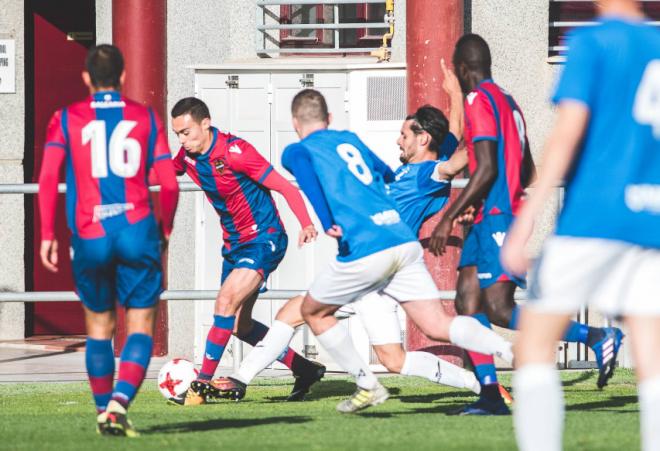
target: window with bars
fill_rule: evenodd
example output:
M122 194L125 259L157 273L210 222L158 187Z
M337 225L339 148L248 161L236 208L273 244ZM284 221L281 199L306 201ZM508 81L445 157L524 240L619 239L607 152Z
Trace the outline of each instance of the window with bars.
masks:
M594 1L550 0L549 11L549 42L548 53L549 57L559 60L563 57L568 49L566 43L566 37L569 31L575 27L588 26L593 25L593 21L596 14L596 5ZM660 0L642 0L641 4L646 15L654 25L660 27Z
M335 53L339 54L350 53L366 53L379 47L383 36L388 30L389 25L386 21L385 1L368 0L363 2L342 0L315 2L300 0L298 1L257 1L257 7L263 9L262 20L257 26L259 33L257 47L257 53Z

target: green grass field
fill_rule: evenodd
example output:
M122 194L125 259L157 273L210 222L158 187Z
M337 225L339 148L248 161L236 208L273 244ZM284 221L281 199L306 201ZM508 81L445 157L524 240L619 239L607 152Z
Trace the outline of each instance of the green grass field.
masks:
M335 404L353 391L353 383L342 377L328 377L304 403L281 402L290 389L289 379L261 379L249 389L247 397L239 403L229 402L186 408L168 405L156 389L155 381L147 381L131 410L131 418L142 437L131 439L98 436L94 431L94 412L87 383L0 384L0 450L143 450L324 449L340 449L471 450L515 450L511 417L446 417L446 412L473 399L469 393L435 385L421 379L397 377L381 378L392 394L388 402L357 415L343 416L334 411ZM639 450L637 397L632 372L619 369L610 384L603 392L595 388L595 372L566 372L562 374L567 404L565 448L572 450ZM505 374L501 380L507 386L511 379Z

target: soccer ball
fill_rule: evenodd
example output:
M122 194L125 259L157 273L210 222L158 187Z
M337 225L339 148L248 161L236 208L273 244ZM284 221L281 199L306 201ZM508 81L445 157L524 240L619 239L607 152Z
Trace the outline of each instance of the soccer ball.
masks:
M173 398L181 400L185 397L186 392L192 382L196 379L199 372L189 360L177 358L166 363L161 369L158 376L158 387L162 395L169 400Z

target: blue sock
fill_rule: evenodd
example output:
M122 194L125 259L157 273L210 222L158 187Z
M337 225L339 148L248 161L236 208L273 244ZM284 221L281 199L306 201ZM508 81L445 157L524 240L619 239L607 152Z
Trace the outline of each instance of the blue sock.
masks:
M477 378L482 386L496 384L497 380L496 370L493 356L474 352L468 351L468 355L472 361L474 367L474 371ZM471 315L487 328L492 329L490 321L488 319L486 314L482 313Z
M114 371L115 367L114 356L111 340L98 340L87 337L85 356L86 367L91 388L97 411L100 413L106 410L107 405L111 398L113 390Z
M588 344L589 334L590 330L594 329L587 325L571 321L563 337L563 341L570 342L577 342L585 344ZM511 319L509 325L509 329L517 330L520 308L516 305L512 311Z
M145 334L137 333L128 336L126 343L122 351L120 361L120 366L116 386L111 398L117 401L126 408L134 398L146 374L146 371L150 361L153 345L153 341L151 337Z

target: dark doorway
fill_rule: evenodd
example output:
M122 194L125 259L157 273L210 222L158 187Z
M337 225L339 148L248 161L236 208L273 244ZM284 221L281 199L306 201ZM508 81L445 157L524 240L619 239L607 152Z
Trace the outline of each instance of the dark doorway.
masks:
M27 0L25 4L26 141L25 158L26 182L36 182L41 165L46 126L54 111L68 104L85 97L88 93L81 79L81 73L87 51L95 42L95 28L96 16L94 0ZM64 291L73 290L69 251L69 232L66 226L63 196L62 194L58 206L56 233L59 243L59 254L60 268L57 274L46 272L39 260L40 223L36 196L26 196L26 249L26 291ZM84 315L80 302L43 303L26 304L26 335L76 335L85 333Z

